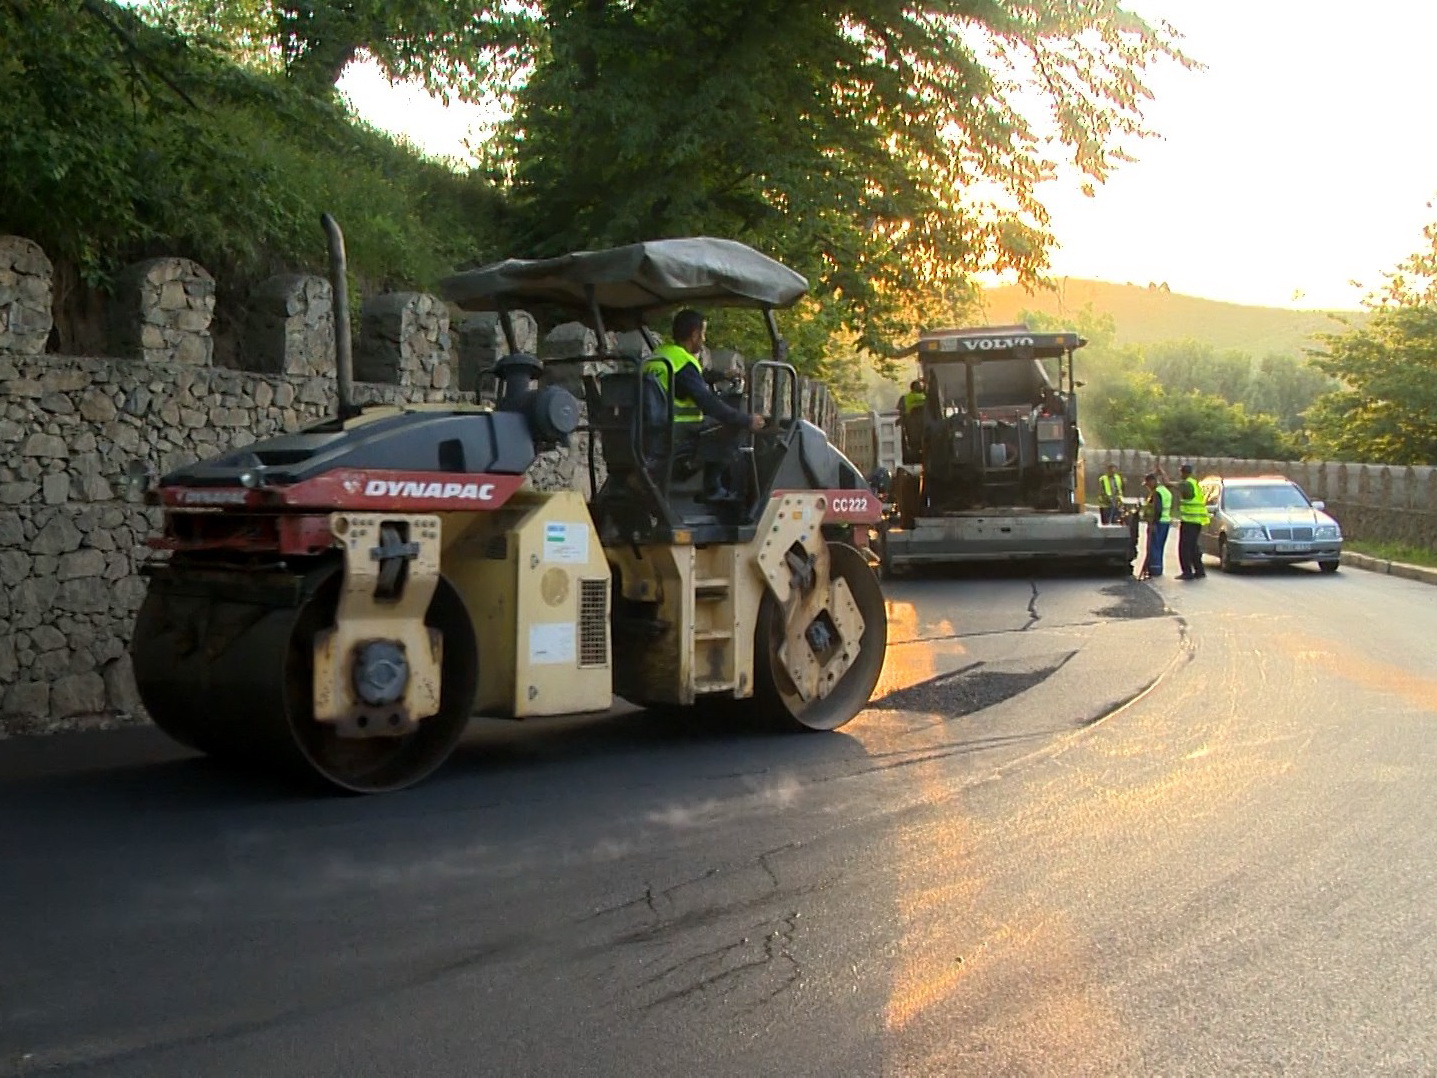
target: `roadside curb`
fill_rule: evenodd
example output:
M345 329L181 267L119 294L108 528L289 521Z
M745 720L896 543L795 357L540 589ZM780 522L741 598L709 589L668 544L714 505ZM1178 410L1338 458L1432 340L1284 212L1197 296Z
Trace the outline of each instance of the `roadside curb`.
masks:
M1432 568L1391 561L1357 553L1344 551L1341 555L1341 564L1353 568L1399 577L1424 583L1437 585L1437 568Z

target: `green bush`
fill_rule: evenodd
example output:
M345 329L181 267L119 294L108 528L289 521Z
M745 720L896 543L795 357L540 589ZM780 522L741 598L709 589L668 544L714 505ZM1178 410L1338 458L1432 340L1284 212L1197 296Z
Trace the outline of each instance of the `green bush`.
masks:
M102 286L124 263L160 253L196 258L231 288L281 270L321 270L327 265L320 213L333 212L345 232L352 274L367 286L427 286L468 259L494 257L487 240L501 205L497 192L477 175L460 175L362 124L335 102L307 96L276 75L240 68L204 45L139 20L129 9L95 0L0 0L0 141L0 230L34 239L57 261L71 264L88 284Z

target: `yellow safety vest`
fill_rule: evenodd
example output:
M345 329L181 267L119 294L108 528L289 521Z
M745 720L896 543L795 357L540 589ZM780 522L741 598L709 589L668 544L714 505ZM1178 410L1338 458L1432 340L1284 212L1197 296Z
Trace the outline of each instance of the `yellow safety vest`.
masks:
M923 406L926 402L926 393L922 392L909 392L904 394L901 400L902 410L905 415Z
M1202 525L1208 524L1210 518L1200 486L1195 479L1189 478L1182 481L1180 486L1181 494L1179 505L1179 518L1181 522Z
M1172 514L1173 494L1166 484L1160 483L1154 488L1159 504L1157 522L1171 522Z
M689 365L702 369L698 358L674 342L659 347L643 368L644 374L655 374L666 395L671 395L669 380L671 367L662 360L667 359L672 366L672 373L676 380L680 371ZM694 401L686 397L674 396L674 423L693 423L703 420L703 412Z
M1121 498L1123 491L1123 481L1121 475L1116 474L1110 475L1105 472L1100 475L1100 486L1104 499L1111 503L1116 498Z

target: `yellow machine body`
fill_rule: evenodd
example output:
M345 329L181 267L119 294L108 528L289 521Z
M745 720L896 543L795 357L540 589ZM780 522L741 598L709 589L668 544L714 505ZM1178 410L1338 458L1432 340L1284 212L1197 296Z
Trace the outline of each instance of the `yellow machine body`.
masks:
M612 705L612 644L610 632L610 570L583 496L573 492L520 492L496 512L445 514L442 567L445 577L456 587L470 613L478 643L479 687L475 705L476 712L515 718L604 710Z
M829 551L821 529L826 503L823 493L789 493L771 499L751 543L728 545L615 546L609 550L625 601L655 607L652 623L664 629L641 646L621 649L616 670L616 691L627 699L646 703L691 704L700 696L719 695L742 699L754 695L755 631L765 593L771 591L782 612L786 638L779 657L798 697L805 702L823 697L856 657L856 644L821 662L804 657L803 632L825 608L839 629L855 642L862 637L864 622L843 579L834 579L829 571ZM801 593L792 586L790 559L812 574L812 586Z

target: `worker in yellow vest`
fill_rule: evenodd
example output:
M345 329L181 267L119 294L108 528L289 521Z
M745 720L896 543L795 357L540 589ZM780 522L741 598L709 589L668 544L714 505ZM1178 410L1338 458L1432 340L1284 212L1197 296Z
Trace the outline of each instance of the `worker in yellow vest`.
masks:
M906 417L911 413L922 409L926 401L926 394L922 380L914 380L910 385L910 391L901 397L901 407L902 413Z
M1199 546L1199 537L1202 529L1210 519L1202 489L1192 474L1193 469L1189 463L1180 466L1180 478L1177 491L1179 530L1179 541L1178 548L1181 571L1179 579L1188 580L1200 579L1207 576Z
M656 349L643 368L643 375L655 377L666 396L673 399L673 451L675 460L690 461L694 457L700 433L722 426L734 431L760 431L765 425L764 418L734 407L722 400L707 384L699 357L706 343L706 318L696 310L682 309L673 317L672 340ZM704 460L704 500L718 502L737 500L738 496L724 480L724 473L736 454L737 444L731 439L715 446L716 458Z
M1149 494L1143 508L1143 517L1147 522L1147 547L1142 577L1163 576L1163 562L1165 546L1172 520L1173 494L1165 482L1160 482L1157 473L1149 472L1144 477L1144 485Z
M904 463L922 463L923 416L926 399L923 380L913 380L910 385L910 390L900 398L900 417Z
M1123 504L1123 480L1117 469L1116 464L1110 462L1103 474L1099 476L1100 494L1100 517L1103 524L1121 523Z

